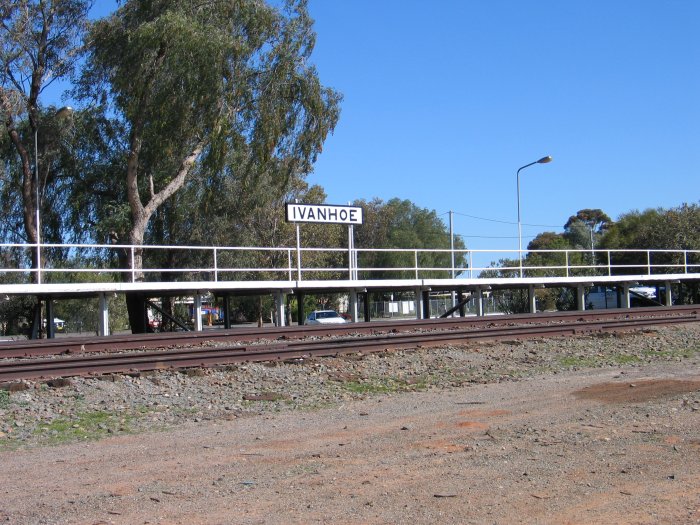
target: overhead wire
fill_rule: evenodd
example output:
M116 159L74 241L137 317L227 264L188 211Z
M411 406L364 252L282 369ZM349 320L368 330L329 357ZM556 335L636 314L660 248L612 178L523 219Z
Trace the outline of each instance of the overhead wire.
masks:
M517 225L517 220L516 222L490 218L476 216L456 211L452 211L453 214L473 219L504 224ZM542 227L553 228L562 228L561 225L535 224L527 223L521 223L522 226ZM449 211L441 214L438 216L443 216L449 214Z
M510 225L517 225L517 222L509 221L498 219L475 216L473 215L455 211L449 212L449 211L438 215L441 217L452 213L456 215L472 219ZM485 235L465 235L457 233L454 233L455 236L465 239L469 238L476 239L518 239L518 236L507 236ZM551 228L564 229L559 225L535 224L525 223L521 223L522 226L546 228ZM533 239L537 237L536 235L523 235L522 239Z

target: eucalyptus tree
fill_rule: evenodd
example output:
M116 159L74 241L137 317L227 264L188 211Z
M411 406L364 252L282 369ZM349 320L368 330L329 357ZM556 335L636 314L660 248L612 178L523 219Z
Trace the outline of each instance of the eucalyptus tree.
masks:
M559 276L564 275L566 271L564 268L567 264L567 257L563 251L571 248L571 246L563 234L559 234L554 232L542 232L529 242L527 246L528 253L526 255L524 263L527 268L527 276ZM538 269L530 269L535 266Z
M0 142L4 172L0 180L0 237L5 241L36 244L38 249L26 251L17 250L10 255L14 261L30 258L32 268L38 269L40 264L38 245L41 237L56 241L62 233L66 186L55 185L55 171L51 169L59 151L56 130L55 109L43 107L41 99L43 91L55 81L67 78L74 69L82 48L82 37L87 21L87 13L92 2L87 0L0 0L0 128L2 135ZM27 309L28 301L12 300L25 317L33 318L33 334L38 335L40 330L41 300L33 305L33 316ZM30 278L38 283L40 272L34 272ZM38 218L43 217L41 232Z
M700 204L689 204L685 203L677 207L666 209L662 208L633 211L621 215L602 241L601 247L613 250L613 273L646 273L648 263L652 264L655 273L680 273L698 271L700 267L700 257L693 252L700 249ZM660 253L652 253L649 260L645 251L620 252L615 254L614 249L641 250L676 250L672 252ZM696 285L693 289L696 299L699 293Z
M87 13L93 1L87 0L1 0L0 5L0 111L5 134L5 144L11 147L4 152L6 169L13 173L2 179L3 207L3 212L12 211L9 202L21 202L23 233L16 228L2 232L13 240L21 240L34 244L39 240L37 218L38 196L50 191L50 154L56 151L56 129L55 112L41 107L41 96L45 89L55 81L67 78L73 71L82 49L82 39L87 23ZM32 251L32 263L34 268L38 267L37 253ZM35 165L38 158L44 160L40 169Z
M598 241L610 228L614 223L606 213L599 209L582 209L568 219L564 227L565 232L564 235L574 248L594 249Z
M380 199L369 201L356 201L355 205L363 207L365 214L365 223L357 229L357 249L420 249L427 250L419 255L418 265L425 268L444 268L444 270L431 270L423 275L446 278L450 276L449 270L451 262L449 251L451 245L449 231L435 211L422 208L410 201L394 198L385 202ZM414 252L385 252L365 251L360 253L360 266L378 268L413 268L416 263ZM407 270L396 272L377 270L369 273L368 278L385 278L401 276L411 277L415 272ZM464 255L458 253L454 264L459 267L464 267L466 263ZM455 238L455 250L465 250L465 244L461 238ZM447 250L442 252L428 250Z
M621 215L606 237L604 245L608 248L687 250L700 250L700 204L696 203L689 204L685 203L677 207L667 208L648 209L641 212L636 210Z
M262 176L255 185L246 180L233 181L238 186L225 193L234 199L227 204L232 213L228 216L229 227L218 235L235 241L227 245L277 248L273 250L257 250L234 253L221 253L219 257L223 264L231 262L233 267L257 268L261 271L226 276L226 278L267 280L288 279L290 268L296 268L296 225L285 220L285 203L293 202L320 204L327 202L325 191L319 185L310 186L306 181L299 178L292 178L284 188L276 185L266 176ZM327 248L321 251L302 251L302 267L325 269L303 274L305 279L347 278L347 272L328 270L332 268L347 268L347 227L336 224L299 224L300 244L302 248ZM270 298L258 297L258 302L239 300L238 304L249 318L253 315L260 319L264 311L273 309ZM292 315L292 297L288 295L288 315ZM332 251L328 248L341 250Z
M316 69L309 62L316 38L305 0L288 0L282 9L270 6L259 0L192 2L188 0L164 0L148 2L127 0L110 16L95 23L90 32L90 53L80 84L79 94L100 104L124 124L127 153L121 173L129 212L115 228L114 236L122 242L140 246L152 234L151 219L160 208L189 182L196 171L215 181L232 177L252 177L272 164L279 168L274 175L278 180L309 172L327 134L333 130L339 115L340 94L321 85ZM137 250L132 269L139 275L143 267L142 254ZM126 256L121 264L133 265Z

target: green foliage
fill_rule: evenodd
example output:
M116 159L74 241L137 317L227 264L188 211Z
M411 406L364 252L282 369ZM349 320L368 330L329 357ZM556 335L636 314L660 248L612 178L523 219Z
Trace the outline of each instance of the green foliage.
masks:
M446 226L433 210L424 209L409 201L396 198L385 202L379 199L368 201L355 201L354 205L364 208L364 224L356 230L356 249L367 249L391 248L411 250L406 252L361 252L359 256L359 266L367 268L413 268L416 263L413 249L440 250L448 250L444 252L421 253L417 266L424 268L442 268L446 270L423 270L418 277L435 277L450 278L450 235ZM361 278L381 279L386 278L414 278L415 274L412 270L392 271L379 270L365 273ZM466 262L463 254L455 257L455 267L466 268ZM464 250L465 246L461 238L455 238L455 250Z
M561 366L569 368L593 368L602 366L605 361L602 357L590 356L566 356L558 358Z
M33 311L36 301L33 297L23 296L14 296L0 301L0 333L5 336L19 335L26 333L33 316Z
M567 232L575 223L582 223L589 229L596 233L601 233L607 231L612 226L613 222L608 215L599 209L585 209L577 211L576 215L570 217L564 227Z
M125 242L124 232L128 231L131 220L131 212L127 197L123 166L128 154L124 137L128 134L124 123L109 117L100 106L77 110L73 113L71 133L66 144L70 149L70 154L62 158L62 164L55 167L72 186L67 203L70 211L66 219L68 228L65 236L77 242L95 242L103 244Z
M567 260L566 255L562 253L550 253L545 250L565 250L571 248L567 240L563 235L552 232L543 232L533 239L527 246L528 252L525 257L523 263L524 267L539 267L539 269L527 269L527 276L543 276L551 277L565 275L565 270L561 268L566 266ZM536 250L542 250L540 253Z
M559 291L556 295L555 302L555 306L556 310L561 311L571 311L577 309L576 298L574 291L570 288L558 288L553 290Z
M0 120L4 136L0 146L7 176L0 179L0 195L4 204L1 217L0 237L6 240L35 243L40 230L35 218L37 206L42 207L41 237L44 242L60 238L66 193L70 189L59 180L53 167L60 152L59 127L54 108L45 109L41 107L40 98L42 92L51 82L68 77L81 55L81 40L87 21L87 14L92 2L85 0L14 0L0 4L0 17L2 21L2 36L0 42ZM35 254L31 254L33 268L38 264Z
M79 440L96 440L104 437L116 430L123 432L129 432L129 427L132 417L117 413L100 411L78 413L74 419L59 418L41 427L37 431L40 437L52 444L57 444Z
M696 204L684 204L678 207L669 209L649 209L642 212L635 211L622 215L606 235L602 243L602 248L680 250L674 254L653 254L651 263L658 266L654 269L654 273L684 273L686 262L690 267L690 271L698 271L700 267L700 256L689 254L687 260L682 250L700 250L700 207ZM645 253L618 254L612 262L613 265L629 265L632 267L617 269L615 273L633 273L646 272L647 259Z
M516 289L512 290L497 290L492 293L495 300L496 306L499 312L506 314L515 314L526 313L530 311L529 302L529 293L527 289Z
M377 377L359 381L350 381L342 385L348 391L355 394L370 395L397 393L409 391L418 391L425 390L428 386L425 381L410 384L401 378L387 377Z
M622 215L610 230L604 240L604 246L608 248L627 248L679 250L700 250L700 206L696 204L683 204L679 207L667 209L648 209L643 212L633 211Z
M10 395L9 391L2 389L0 389L0 409L4 409L8 407L11 401L10 399Z
M308 173L328 133L338 120L340 95L320 84L315 69L308 63L314 44L314 34L304 1L288 2L283 11L255 1L195 3L184 0L154 3L131 0L124 3L112 16L98 22L92 27L89 65L82 77L80 92L84 97L107 102L103 111L115 111L124 128L123 142L129 146L122 165L131 213L131 231L117 230L118 238L142 239L149 218L193 177L200 177L209 195L221 195L229 181L268 176L274 186L283 186L290 178ZM179 233L167 231L177 207L160 215L162 230L150 230L155 239ZM196 198L183 212L194 210L206 195L195 193Z
M94 298L82 298L78 299L66 299L55 301L55 316L66 321L66 331L73 333L96 333L99 322L99 314L98 299ZM125 304L123 296L108 297L109 326L111 332L122 330L128 328L128 323Z

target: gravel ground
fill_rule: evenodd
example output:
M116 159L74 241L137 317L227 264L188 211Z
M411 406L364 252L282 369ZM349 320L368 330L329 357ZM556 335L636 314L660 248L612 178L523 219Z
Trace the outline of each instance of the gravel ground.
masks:
M0 392L0 521L15 523L403 523L700 523L700 325L691 324L618 334L459 345L409 351L211 369L70 379L66 381L13 383Z

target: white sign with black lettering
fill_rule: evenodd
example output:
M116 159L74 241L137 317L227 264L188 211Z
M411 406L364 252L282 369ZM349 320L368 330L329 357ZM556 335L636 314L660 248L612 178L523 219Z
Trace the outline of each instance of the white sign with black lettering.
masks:
M293 222L320 223L333 223L355 225L361 225L363 222L363 209L359 207L331 205L301 204L290 203L286 203L286 222Z

